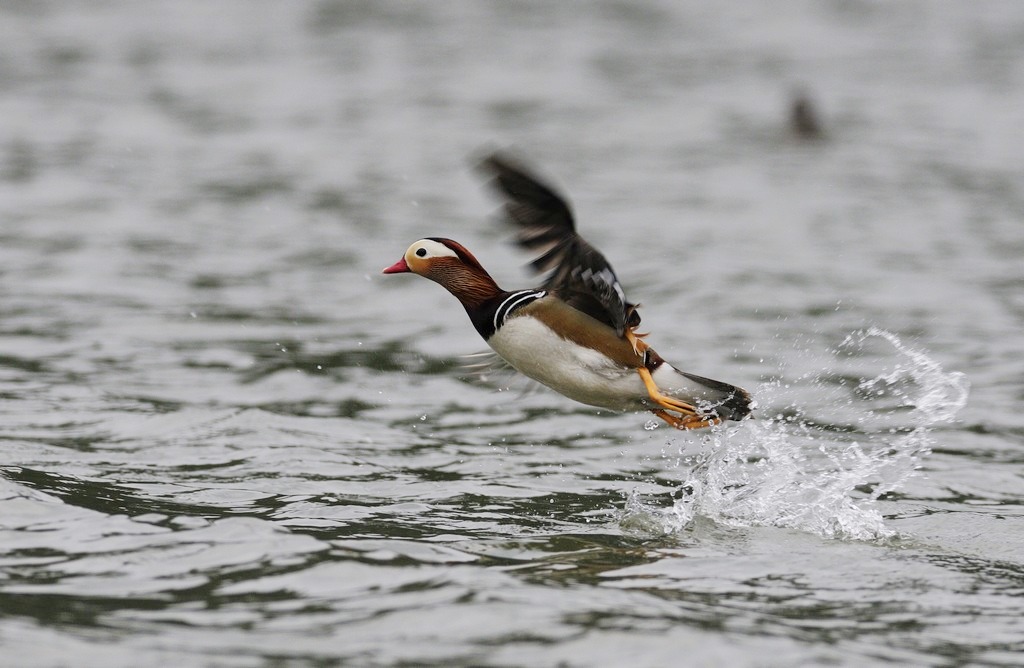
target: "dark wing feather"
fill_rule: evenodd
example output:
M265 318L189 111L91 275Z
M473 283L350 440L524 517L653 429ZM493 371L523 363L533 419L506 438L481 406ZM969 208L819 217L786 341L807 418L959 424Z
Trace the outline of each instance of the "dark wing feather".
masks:
M542 287L553 292L575 308L612 327L621 335L626 326L635 327L640 321L634 305L627 303L621 286L611 266L602 254L576 233L573 214L566 200L521 165L501 154L494 154L481 161L480 170L491 177L490 186L502 199L505 218L516 227L516 242L524 248L541 253L530 265L536 272L550 272Z

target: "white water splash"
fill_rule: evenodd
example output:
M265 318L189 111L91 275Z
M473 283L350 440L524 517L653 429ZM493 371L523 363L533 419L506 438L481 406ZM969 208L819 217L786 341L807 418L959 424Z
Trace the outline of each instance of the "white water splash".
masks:
M869 540L893 536L874 504L881 496L898 488L917 472L921 459L931 451L933 426L954 420L967 401L969 385L963 373L945 371L925 353L906 346L891 332L873 328L853 333L835 350L826 370L806 374L787 383L777 381L759 389L763 405L776 405L794 386L802 390L806 401L826 403L818 411L833 414L830 418L812 418L795 402L779 413L710 432L698 454L685 458L680 451L680 463L690 467L679 498L670 508L649 506L635 493L627 501L623 525L651 525L653 519L667 534L684 528L699 515L732 526L774 526L792 528L828 537ZM864 375L865 365L875 368L875 375Z

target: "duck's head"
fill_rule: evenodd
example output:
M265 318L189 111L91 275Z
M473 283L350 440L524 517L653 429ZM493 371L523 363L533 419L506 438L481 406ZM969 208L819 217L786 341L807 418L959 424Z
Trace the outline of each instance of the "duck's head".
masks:
M398 262L384 269L382 273L387 274L412 272L430 278L430 274L438 267L466 264L460 256L459 250L471 259L474 264L479 265L469 252L458 243L448 239L436 238L424 238L413 243Z
M413 243L398 262L383 269L383 274L414 273L439 283L465 304L481 301L499 293L500 289L479 262L467 249L457 242L443 238L424 238Z

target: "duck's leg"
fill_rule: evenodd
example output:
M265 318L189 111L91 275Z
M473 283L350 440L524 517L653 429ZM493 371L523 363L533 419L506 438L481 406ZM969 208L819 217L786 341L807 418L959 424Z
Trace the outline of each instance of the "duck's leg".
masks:
M685 416L693 417L697 417L699 414L696 408L690 404L668 396L662 393L655 383L649 370L645 367L639 367L637 371L641 378L649 395L650 400L657 405L669 410L680 413Z
M656 409L650 411L673 427L682 430L688 430L706 428L720 423L722 421L718 418L702 418L699 416L692 416L678 417L664 410Z
M663 408L659 409L652 409L653 413L675 428L685 430L705 428L720 423L720 418L701 415L693 405L670 397L662 393L655 383L649 370L644 366L637 370L648 392L650 400ZM681 415L677 416L666 411L672 411Z

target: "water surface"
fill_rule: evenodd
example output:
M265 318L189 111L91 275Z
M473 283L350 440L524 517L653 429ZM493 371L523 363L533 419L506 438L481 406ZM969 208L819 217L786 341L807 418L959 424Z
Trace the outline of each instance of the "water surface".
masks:
M775 3L770 7L693 3L404 3L322 2L12 2L0 7L0 488L0 644L5 665L779 665L1019 665L1024 646L1024 418L1024 198L1020 109L1024 107L1024 10L1016 3ZM468 162L490 146L512 146L571 195L585 236L607 253L652 331L649 341L677 366L749 387L760 402L756 420L701 433L674 432L642 415L604 414L550 394L467 379L461 357L483 347L459 306L443 289L412 276L379 276L418 237L447 236L465 243L507 288L530 285ZM800 89L818 105L825 137L803 141L787 127L790 99Z

